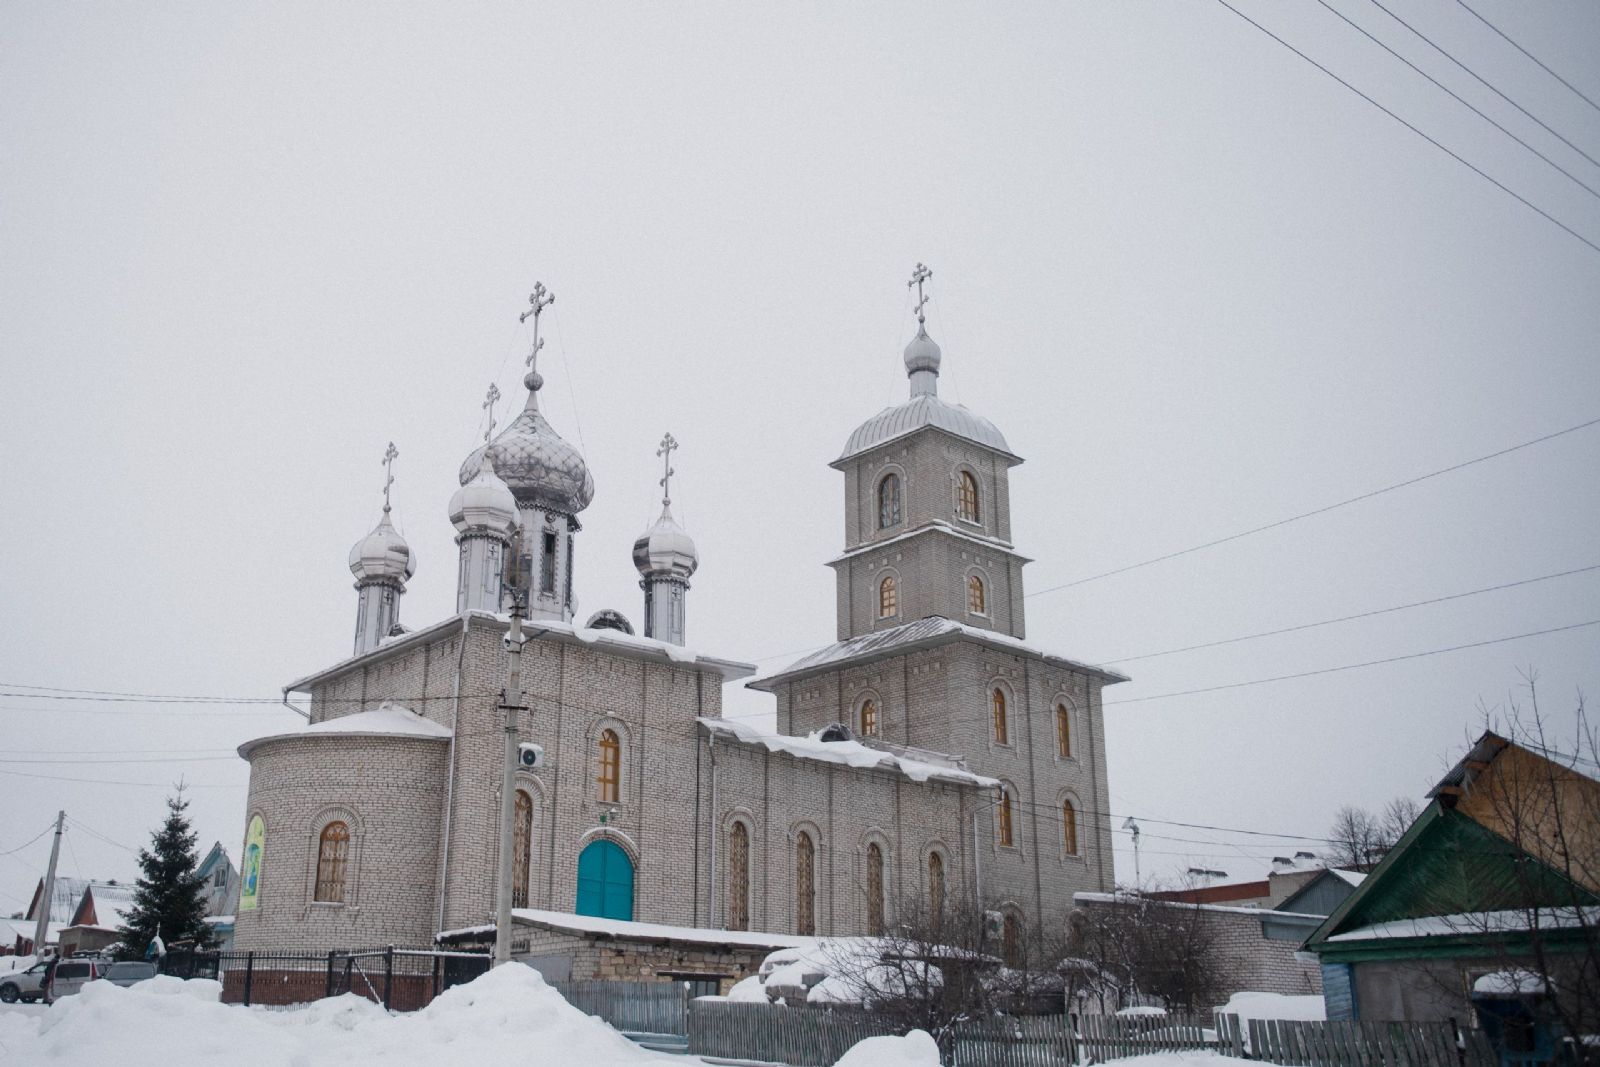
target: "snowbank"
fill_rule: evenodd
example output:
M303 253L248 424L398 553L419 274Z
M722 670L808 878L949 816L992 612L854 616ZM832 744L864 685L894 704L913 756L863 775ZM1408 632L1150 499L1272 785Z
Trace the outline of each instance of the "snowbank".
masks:
M864 1039L856 1044L836 1063L834 1067L939 1067L940 1059L937 1043L926 1031L914 1030L902 1037L883 1036Z
M97 981L38 1015L0 1014L0 1035L7 1067L102 1063L128 1067L197 1067L244 1061L260 1067L428 1067L454 1063L515 1063L522 1067L632 1067L661 1061L599 1021L573 1008L528 967L509 964L443 994L425 1009L411 1014L391 1014L367 1000L348 994L287 1011L221 1005L218 983L158 978L127 988Z
M1236 1015L1243 1021L1251 1019L1265 1019L1311 1021L1321 1021L1326 1019L1325 999L1319 995L1287 995L1265 992L1239 992L1232 995L1227 1003L1216 1010L1218 1014Z

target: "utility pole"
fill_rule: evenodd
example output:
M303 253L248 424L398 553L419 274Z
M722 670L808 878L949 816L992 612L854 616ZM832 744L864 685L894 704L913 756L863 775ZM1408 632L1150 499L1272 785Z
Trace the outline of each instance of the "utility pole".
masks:
M524 592L518 587L513 592L508 639L508 678L499 707L505 712L504 762L501 788L500 851L496 901L497 905L494 967L510 961L511 948L511 918L513 885L515 776L518 759L518 739L517 712L524 709L520 678L520 658L524 640L522 626L526 601Z
M34 940L34 953L36 957L42 956L48 935L48 927L52 909L53 889L64 823L65 812L58 810L53 846L45 878L41 886Z

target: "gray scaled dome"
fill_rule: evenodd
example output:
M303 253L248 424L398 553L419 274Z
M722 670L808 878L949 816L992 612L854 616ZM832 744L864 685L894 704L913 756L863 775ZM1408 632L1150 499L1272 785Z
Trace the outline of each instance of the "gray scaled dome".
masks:
M487 456L494 473L510 490L519 504L536 506L575 516L592 502L595 489L592 477L583 458L576 449L559 435L531 402L492 442L475 450L462 465L459 477L464 487L476 476L480 461Z
M349 555L349 567L358 580L383 579L402 581L411 577L415 570L415 561L405 540L392 524L389 510L386 506L377 527L353 546Z
M673 578L688 579L698 567L698 555L693 540L674 520L668 507L664 507L662 514L655 524L636 540L633 549L633 561L637 569L644 578Z
M498 533L507 533L517 524L517 501L510 489L496 474L481 449L475 454L479 461L476 473L452 495L449 505L449 518L458 530L464 533L472 529L488 529Z

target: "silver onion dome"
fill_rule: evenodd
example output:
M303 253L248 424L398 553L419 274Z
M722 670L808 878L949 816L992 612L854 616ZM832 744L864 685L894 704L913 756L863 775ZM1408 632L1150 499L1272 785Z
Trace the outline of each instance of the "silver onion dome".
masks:
M358 580L383 579L401 581L411 578L415 571L415 561L407 543L391 522L389 509L385 507L378 525L352 547L349 557L349 567Z
M476 473L452 495L449 505L449 518L459 532L464 533L472 529L488 529L497 533L509 533L517 523L518 515L516 497L502 479L496 473L481 449L473 454L479 458Z
M930 372L937 376L942 360L942 349L927 333L924 327L919 326L918 333L904 350L904 360L908 375L915 375L919 372Z
M593 499L595 489L592 477L583 458L576 449L559 435L531 402L494 440L470 454L460 469L460 482L465 487L477 474L481 461L487 456L494 474L507 486L519 504L532 504L562 513L574 515L586 508Z
M636 540L633 549L633 563L644 578L673 578L688 579L698 567L698 554L693 540L674 520L669 507L664 507L661 516L653 526Z

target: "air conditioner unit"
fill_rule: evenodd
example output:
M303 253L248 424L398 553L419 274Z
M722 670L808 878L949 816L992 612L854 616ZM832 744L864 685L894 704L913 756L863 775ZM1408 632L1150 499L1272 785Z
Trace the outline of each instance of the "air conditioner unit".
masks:
M544 750L541 745L530 743L523 743L519 746L519 765L526 770L536 770L544 766Z

